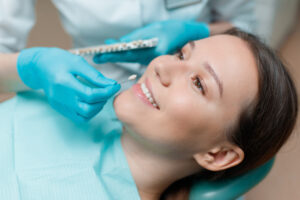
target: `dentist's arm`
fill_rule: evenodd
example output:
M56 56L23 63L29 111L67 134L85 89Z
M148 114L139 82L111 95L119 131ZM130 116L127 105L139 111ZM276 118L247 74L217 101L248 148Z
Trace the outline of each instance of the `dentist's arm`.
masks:
M108 99L120 89L120 85L113 80L107 78L87 63L82 57L71 54L69 52L56 48L30 48L22 51L18 54L0 54L0 63L1 69L0 74L1 82L1 92L16 91L21 91L29 88L34 89L42 89L45 93L51 106L59 112L75 121L87 121L98 113L102 108Z
M18 53L10 54L6 54L0 53L0 93L15 92L27 90L29 89L21 80L18 74L16 66L17 63Z

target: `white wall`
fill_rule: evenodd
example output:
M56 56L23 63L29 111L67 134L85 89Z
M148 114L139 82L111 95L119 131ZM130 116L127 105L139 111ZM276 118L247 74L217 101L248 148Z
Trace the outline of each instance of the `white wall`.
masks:
M256 15L258 23L257 29L257 33L270 45L275 48L278 48L282 43L288 34L293 30L295 22L297 19L297 13L299 6L299 0L255 0L257 5L256 6Z

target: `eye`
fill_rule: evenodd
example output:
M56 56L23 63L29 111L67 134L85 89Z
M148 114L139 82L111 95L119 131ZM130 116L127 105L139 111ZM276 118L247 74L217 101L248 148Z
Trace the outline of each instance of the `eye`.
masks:
M184 60L184 55L181 49L179 50L175 53L175 56L180 60Z
M193 83L205 96L205 91L200 78L197 76L193 78Z

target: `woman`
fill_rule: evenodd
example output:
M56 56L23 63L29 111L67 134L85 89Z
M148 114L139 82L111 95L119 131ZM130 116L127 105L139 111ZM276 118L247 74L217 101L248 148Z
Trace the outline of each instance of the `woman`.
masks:
M20 94L14 99L2 104L1 110L4 114L1 127L11 134L2 134L2 141L5 145L5 154L1 155L3 176L6 184L4 188L8 188L6 193L24 199L134 199L187 198L183 190L177 190L177 186L183 183L190 183L199 174L214 179L237 175L258 166L273 157L291 133L297 114L297 99L294 86L288 74L279 59L253 36L236 30L232 30L224 34L186 44L178 54L157 57L149 65L146 71L136 85L120 94L106 105L102 112L88 124L77 125L60 116L50 109L41 95L37 93L28 93ZM11 149L11 156L7 156L7 149ZM13 188L19 193L12 193ZM11 108L15 112L8 112Z
M93 69L91 65L85 62L81 62L75 57L54 49L41 48L25 49L27 37L35 23L35 18L39 19L39 15L35 16L35 0L1 0L0 13L0 58L1 70L0 77L1 91L16 92L32 89L43 89L53 108L74 121L85 121L91 119L100 111L107 100L121 88L114 87L115 80L123 80L133 72L141 75L146 66L141 65L124 65L108 63L119 61L133 61L144 65L146 60L151 61L154 57L172 52L191 40L197 40L214 34L221 33L232 27L237 27L249 31L255 31L255 17L254 13L255 1L243 0L211 0L194 0L190 1L180 0L149 0L114 0L110 1L100 0L81 1L55 0L51 1L59 13L62 26L71 37L74 48L93 46L99 44L119 38L122 42L157 37L160 41L157 47L147 51L141 50L130 51L121 55L115 54L103 57L96 56L94 62L107 64L99 65L101 73ZM92 111L89 116L83 115L82 104L74 104L78 97L78 93L83 93L93 101L84 102ZM73 79L73 75L78 73L98 86L98 90L92 93L86 92L90 89L85 83L78 83ZM15 68L15 63L18 58L18 76L12 77L12 72ZM31 74L39 74L39 81ZM114 80L107 79L102 74L108 76ZM63 95L68 92L68 99ZM49 37L55 37L51 33ZM36 59L40 57L44 59Z

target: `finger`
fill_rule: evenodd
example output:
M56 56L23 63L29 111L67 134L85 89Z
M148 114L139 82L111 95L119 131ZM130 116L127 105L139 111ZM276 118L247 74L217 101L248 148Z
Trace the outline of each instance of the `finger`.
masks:
M107 39L106 41L105 39L105 44L107 44L107 45L119 43L120 41L112 39ZM96 54L93 58L94 63L101 64L102 63L106 63L102 61L100 62L98 62L98 57L102 55L103 54Z
M90 103L95 103L107 100L109 98L120 89L120 85L118 84L113 85L100 88L90 87L81 82L77 79L74 77L73 77L69 80L69 84L68 86L71 90L75 92L75 94L77 97L85 102Z
M79 98L88 100L93 94L93 92L92 87L87 86L87 85L76 78L75 77L71 77L68 83L69 90L70 89L72 91L75 96L74 96L73 100L77 100L76 98L80 97Z
M123 51L125 52L120 52L108 53L100 54L94 57L94 62L100 64L100 63L115 62L132 62L137 59L137 56L132 53L132 51Z
M106 41L105 39L105 44L109 44L107 45L112 44L119 43L120 41L113 39L107 39Z
M91 66L83 59L82 61L78 63L76 67L74 67L73 73L81 77L98 87L104 87L110 85L112 85L118 83L114 80L110 79L106 77L101 73Z
M150 48L152 49L139 49L121 52L109 53L101 54L95 57L94 58L94 62L97 63L116 62L135 62L139 63L145 59L150 57L153 55L155 55L155 51L154 48Z
M112 97L115 94L119 91L121 87L120 84L116 84L118 85L109 86L105 88L92 88L91 93L90 95L79 95L80 100L87 103L97 103L105 101Z
M70 119L75 122L81 122L79 123L86 122L89 120L89 119L76 113L75 110L68 106L58 102L58 101L53 100L49 100L49 103L52 107L53 108L61 114L67 118Z
M83 117L87 119L91 119L93 117L101 111L106 102L107 101L94 104L89 104L84 102L78 101L78 103L76 109L76 113Z
M76 119L72 120L80 123L85 123L89 121L90 119L91 118L87 118L83 116L78 113L74 114L76 115Z
M99 100L105 98L105 99L109 98L115 94L120 90L121 86L120 84L118 84L114 85L108 86L104 88L94 88L92 89L93 95L92 99L93 97L95 100L94 102L98 102L96 100L99 99Z
M75 78L73 78L71 82L70 80L69 86L75 92L79 99L87 103L96 103L100 102L105 101L115 94L120 90L120 85L118 84L107 86L100 88L90 87L85 85Z

